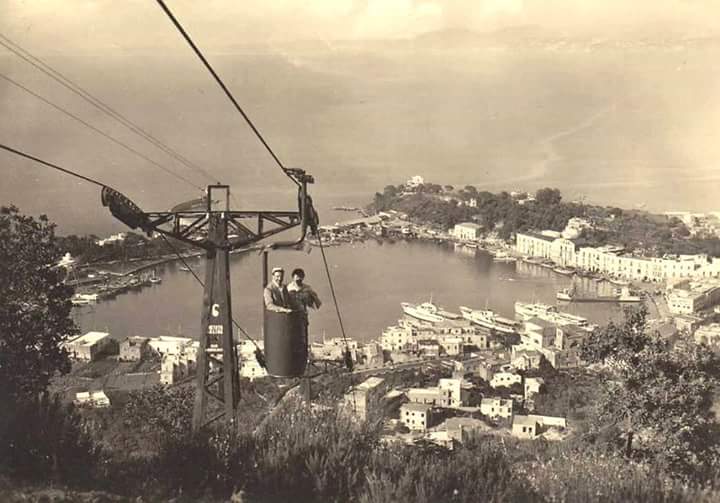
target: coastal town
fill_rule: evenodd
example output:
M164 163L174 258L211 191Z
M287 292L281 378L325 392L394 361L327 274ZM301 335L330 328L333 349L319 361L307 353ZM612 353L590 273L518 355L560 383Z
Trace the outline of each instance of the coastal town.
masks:
M582 316L562 311L571 302L610 302L633 307L644 305L648 313L648 327L670 341L690 338L712 349L719 345L720 259L703 255L689 255L654 257L625 252L623 246L608 244L601 247L578 246L576 242L584 230L602 223L582 218L570 218L562 232L542 229L516 233L513 242L501 239L476 222L460 222L446 229L413 220L395 209L368 214L366 209L342 208L362 213L358 218L321 226L319 238L328 246L339 246L365 240L425 240L452 247L460 253L490 253L495 261L549 271L556 275L610 285L614 293L604 296L567 289L557 292L557 305L516 300L511 318L487 309L459 306L438 306L431 301L418 304L405 302L398 306L401 317L370 342L338 337L324 337L310 341L310 361L352 361L353 385L338 402L338 407L360 421L383 420L386 441L429 442L451 449L474 432L527 439L543 438L560 442L583 424L579 418L549 413L542 399L554 379L585 372L587 365L580 354L583 343L599 326ZM110 407L113 394L155 385L180 386L189 384L195 372L199 342L187 337L162 336L152 337L129 336L120 341L107 332L90 332L64 343L79 370L64 378L61 389L78 404L90 407ZM255 357L257 346L252 341L238 341L239 376L251 381L269 377L265 368ZM154 273L138 281L134 275L124 281L138 287L161 283L161 278ZM110 297L80 292L72 300L80 306ZM89 378L87 369L104 361L113 361L112 370ZM418 175L405 183L406 194L412 194L425 183ZM399 384L390 376L409 371L415 372ZM84 268L85 281L93 280L98 267ZM61 265L72 268L74 260L66 254ZM124 234L108 238L122 242ZM477 203L471 198L464 203L472 207ZM318 240L310 240L311 245L320 246Z

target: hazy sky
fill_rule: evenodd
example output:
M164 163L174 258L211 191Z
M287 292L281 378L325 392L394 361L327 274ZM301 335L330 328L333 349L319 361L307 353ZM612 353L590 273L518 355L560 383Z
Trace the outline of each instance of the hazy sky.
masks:
M618 33L644 35L649 33L716 34L720 26L720 1L714 0L336 0L167 0L170 6L192 33L202 37L204 46L220 48L232 44L254 42L275 42L299 39L365 39L410 37L424 32L449 28L461 28L484 31L522 24L532 24L572 35L612 36ZM168 28L168 21L153 0L0 0L0 29L10 37L23 38L30 35L35 49L56 47L61 40L63 48L116 47L120 48L178 46L177 34Z
M720 174L720 60L718 46L678 42L685 37L720 35L720 0L275 0L166 0L169 6L201 47L286 164L305 168L316 175L315 201L328 208L336 204L364 205L375 190L418 173L435 182L470 183L492 190L534 190L547 185L559 187L569 198L587 195L594 201L630 207L647 203L648 209L717 209ZM66 75L237 190L247 208L265 204L271 189L294 201L292 189L153 0L0 0L0 33L63 71ZM0 79L0 141L97 178L126 192L144 208L163 209L197 195L188 187L6 81ZM96 190L3 153L1 159L0 205L11 201L31 213L47 212L63 224L103 232L112 219L97 205ZM133 135L0 46L0 72L197 182L208 183ZM529 25L557 36L584 37L569 49L556 50L552 43L541 51L522 43L523 30L517 30L521 43L503 50L477 50L471 36L469 46L446 48L389 41L445 29L465 29L484 32ZM610 44L595 52L589 40L613 38L675 39L658 50L635 44ZM379 40L383 43L332 45L333 40ZM296 40L321 40L326 44L300 45ZM235 50L242 44L260 44L249 50Z

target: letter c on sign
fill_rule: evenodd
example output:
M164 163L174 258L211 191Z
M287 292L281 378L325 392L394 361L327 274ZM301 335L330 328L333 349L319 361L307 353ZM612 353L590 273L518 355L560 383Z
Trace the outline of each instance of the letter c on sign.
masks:
M211 313L213 317L218 317L220 313L219 308L219 304L213 304L211 309Z

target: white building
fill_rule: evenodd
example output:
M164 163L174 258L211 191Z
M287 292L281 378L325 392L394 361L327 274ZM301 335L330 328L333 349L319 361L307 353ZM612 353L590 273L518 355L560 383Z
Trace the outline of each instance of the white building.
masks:
M344 398L344 406L345 410L351 412L355 417L361 421L365 421L379 413L382 403L382 399L386 391L386 387L384 379L377 377L370 377L346 394Z
M122 242L127 238L127 233L122 232L117 234L112 235L107 238L95 241L97 245L101 246L118 242Z
M509 387L516 383L518 384L522 382L522 376L518 374L510 372L502 371L495 373L490 381L490 384L493 388L505 386L505 387Z
M432 406L428 404L414 403L406 403L401 406L400 411L400 419L403 424L411 430L416 431L426 431L431 424L432 412Z
M519 438L531 439L542 433L549 427L560 428L567 428L566 418L537 415L517 415L513 417L512 431L512 435Z
M392 326L385 329L381 335L380 342L382 349L388 351L415 351L418 347L417 339L415 330L411 326L408 325L404 326Z
M78 405L85 405L98 408L102 408L109 407L111 404L109 399L102 389L98 391L82 392L76 393L76 397L74 402Z
M114 341L110 338L110 334L105 332L98 332L92 331L64 343L63 347L68 351L70 358L82 361L94 361L107 352L112 346Z
M463 240L476 240L480 237L482 228L479 224L474 223L470 222L463 222L455 225L453 229L452 234L457 238Z
M676 314L692 314L698 311L711 307L720 302L720 282L707 281L684 281L673 286L668 293L667 298L668 307L671 313Z
M513 414L513 399L504 399L497 397L493 397L491 398L483 398L481 401L480 410L482 414L488 417L493 418L499 417L504 418L510 418Z
M525 399L529 399L540 392L541 389L544 384L544 380L540 377L529 377L525 379L524 388L524 395Z
M438 384L438 389L447 392L447 397L449 400L449 407L460 407L467 404L468 400L468 391L462 378L440 378Z
M165 336L160 336L149 339L148 344L151 348L161 355L168 354L179 354L183 352L187 346L191 345L193 341L189 338Z
M712 347L716 347L720 346L720 323L714 323L705 326L701 326L694 332L694 340L699 344L705 344Z

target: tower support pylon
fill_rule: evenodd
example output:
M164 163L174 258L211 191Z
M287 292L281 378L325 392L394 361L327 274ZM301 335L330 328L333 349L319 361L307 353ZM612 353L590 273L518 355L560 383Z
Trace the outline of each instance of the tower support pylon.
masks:
M199 347L197 358L196 391L193 416L193 429L197 431L206 425L223 416L230 423L234 422L239 395L239 375L237 351L233 333L231 295L229 271L229 251L226 246L228 226L224 213L211 214L208 229L208 237L216 246L206 252L206 266Z

